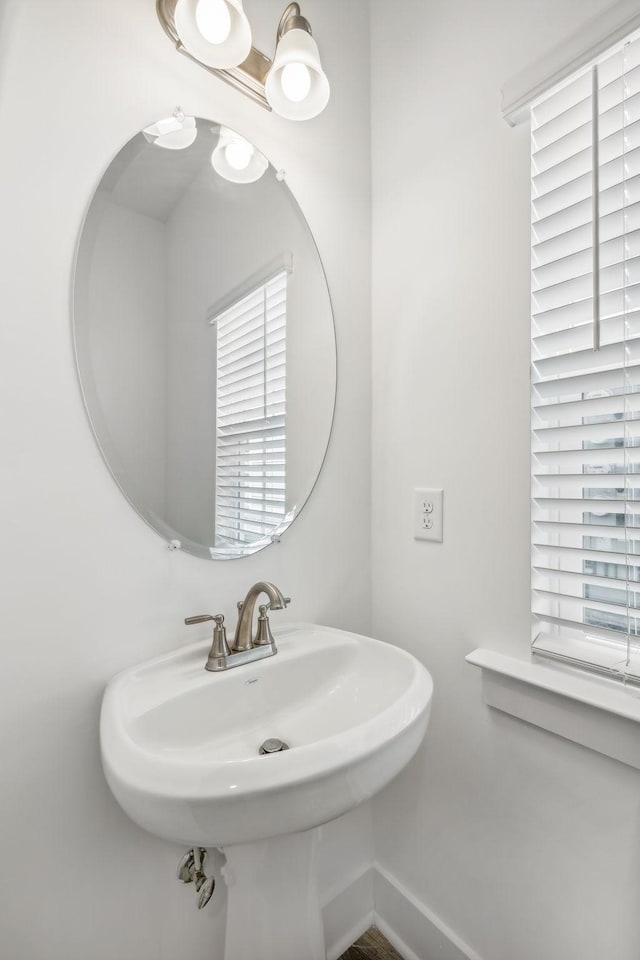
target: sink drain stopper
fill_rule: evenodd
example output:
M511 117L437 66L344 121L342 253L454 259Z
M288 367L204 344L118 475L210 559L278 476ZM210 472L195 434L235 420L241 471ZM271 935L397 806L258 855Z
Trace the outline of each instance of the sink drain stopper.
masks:
M264 741L260 747L259 752L262 755L267 755L285 751L289 749L289 746L282 740L276 738L272 738Z

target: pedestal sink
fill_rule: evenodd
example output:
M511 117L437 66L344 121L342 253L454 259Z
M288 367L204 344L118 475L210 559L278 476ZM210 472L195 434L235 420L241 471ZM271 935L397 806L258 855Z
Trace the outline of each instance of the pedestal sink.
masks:
M278 655L221 673L206 673L207 641L185 647L122 672L110 682L105 693L101 719L101 746L105 775L115 797L132 820L151 833L183 845L221 848L226 856L225 877L229 890L225 960L325 960L321 913L315 886L315 852L319 827L374 795L404 767L417 750L427 727L433 686L427 670L411 655L389 644L327 627L300 624L277 631ZM261 756L261 744L278 738L289 748L281 752Z

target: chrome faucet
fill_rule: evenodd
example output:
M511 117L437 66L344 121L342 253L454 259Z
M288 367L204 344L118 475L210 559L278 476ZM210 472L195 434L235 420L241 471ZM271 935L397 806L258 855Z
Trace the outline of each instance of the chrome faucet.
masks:
M212 646L204 669L216 672L275 655L277 648L269 624L267 610L282 610L291 602L289 598L284 596L276 586L269 582L259 581L251 587L244 600L237 604L238 620L233 643L230 649L227 643L223 615L200 615L184 619L187 625L211 621L215 622ZM257 600L263 592L268 598L268 604L259 605L259 614L256 637L253 636L253 616Z

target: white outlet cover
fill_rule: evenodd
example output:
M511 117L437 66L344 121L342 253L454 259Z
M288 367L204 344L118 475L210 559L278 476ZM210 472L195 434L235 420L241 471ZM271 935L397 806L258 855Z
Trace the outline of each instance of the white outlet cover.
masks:
M427 540L437 542L443 542L443 489L437 488L416 488L414 492L414 540Z

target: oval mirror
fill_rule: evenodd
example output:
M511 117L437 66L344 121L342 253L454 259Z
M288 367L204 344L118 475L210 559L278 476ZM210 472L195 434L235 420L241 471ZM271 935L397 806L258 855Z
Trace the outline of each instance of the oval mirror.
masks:
M181 548L200 557L226 559L251 554L278 540L307 501L322 465L332 425L336 384L336 355L334 325L326 279L311 232L284 179L246 139L213 122L176 115L135 135L113 160L94 194L80 237L74 287L74 334L78 369L87 410L100 449L117 483L138 513L167 541L179 541Z

